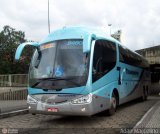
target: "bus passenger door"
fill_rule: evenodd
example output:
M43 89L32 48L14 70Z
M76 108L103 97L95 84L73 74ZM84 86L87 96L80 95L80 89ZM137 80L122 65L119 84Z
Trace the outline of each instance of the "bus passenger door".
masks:
M101 94L107 94L106 92L110 93L113 88L114 90L115 86L113 83L116 82L118 76L118 72L116 70L116 44L113 42L106 40L97 40L95 44L93 58L92 78L93 86L93 90L95 90L99 89L103 87L104 89L102 92L104 92ZM109 89L107 90L109 91L105 90L106 89ZM107 87L107 88L105 87L106 85Z

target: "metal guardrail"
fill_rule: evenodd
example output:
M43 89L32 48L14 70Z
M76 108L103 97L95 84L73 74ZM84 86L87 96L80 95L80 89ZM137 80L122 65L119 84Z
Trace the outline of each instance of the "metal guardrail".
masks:
M10 74L8 75L0 75L0 87L26 87L27 85L28 78L28 74Z
M26 100L27 98L27 90L26 89L22 89L22 90L13 91L0 93L0 100Z
M28 74L8 74L6 75L0 75L0 100L26 100L27 96L27 88Z

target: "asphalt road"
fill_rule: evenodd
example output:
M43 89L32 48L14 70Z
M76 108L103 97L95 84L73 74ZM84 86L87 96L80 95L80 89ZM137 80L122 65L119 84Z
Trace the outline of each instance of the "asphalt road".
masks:
M103 114L99 114L89 117L68 116L64 116L42 115L37 115L27 114L15 116L7 118L0 119L0 128L2 129L6 128L13 131L15 129L20 133L26 133L30 134L35 133L42 134L46 134L50 133L55 134L61 134L66 133L70 134L75 133L77 134L82 133L82 134L87 133L91 133L89 134L95 133L99 134L100 133L120 133L121 129L126 128L133 128L136 124L142 117L159 99L160 98L154 97L149 97L149 99L148 100L144 102L140 102L136 100L122 105L119 107L115 115L111 116L107 116Z

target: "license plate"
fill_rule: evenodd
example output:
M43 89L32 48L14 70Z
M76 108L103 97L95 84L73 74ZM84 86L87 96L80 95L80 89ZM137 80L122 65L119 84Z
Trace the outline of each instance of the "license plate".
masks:
M58 108L48 108L48 112L58 112Z

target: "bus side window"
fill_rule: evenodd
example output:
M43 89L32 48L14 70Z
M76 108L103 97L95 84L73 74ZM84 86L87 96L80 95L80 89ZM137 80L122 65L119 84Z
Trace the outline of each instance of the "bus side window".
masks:
M123 47L119 45L119 56L120 62L131 65L138 67L145 68L149 67L148 66L148 65L147 61L138 55L133 52L132 52L128 49L127 48L123 48Z
M93 82L104 76L106 74L112 69L113 69L116 63L116 48L115 44L112 43L112 42L105 40L97 40L95 46L94 50L93 63Z
M122 53L122 49L119 45L119 60L122 62L124 62L124 57Z
M100 44L96 42L94 53L93 62L93 72L96 76L96 74L101 72L102 68L102 62L101 64L102 60L102 48Z

